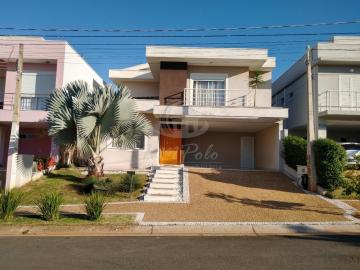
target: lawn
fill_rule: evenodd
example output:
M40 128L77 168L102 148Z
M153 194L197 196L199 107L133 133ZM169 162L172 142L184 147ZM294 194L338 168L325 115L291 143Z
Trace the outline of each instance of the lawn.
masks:
M134 215L124 215L126 214L118 215L104 215L100 220L96 221L91 221L87 219L85 215L80 214L76 215L68 215L62 216L58 219L53 221L47 221L43 220L40 216L36 215L21 216L17 216L12 219L6 221L1 219L0 220L0 225L110 225L130 225L134 223Z
M51 174L44 176L37 180L29 183L18 189L20 191L24 193L24 199L22 203L24 205L33 205L41 196L43 194L51 192L58 192L62 194L64 199L64 204L73 204L82 203L87 195L85 188L86 176L82 175L78 169L74 168L67 168L53 171ZM106 196L108 202L119 201L135 201L140 195L142 188L140 188L131 193L119 192ZM111 179L119 179L125 175L123 174L111 174L109 175L104 176ZM146 175L138 175L142 187L146 184Z

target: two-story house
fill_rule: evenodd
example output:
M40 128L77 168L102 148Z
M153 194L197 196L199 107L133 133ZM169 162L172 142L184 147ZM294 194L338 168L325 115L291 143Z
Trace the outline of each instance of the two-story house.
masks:
M48 136L46 120L45 102L50 93L53 89L65 86L68 83L75 80L82 80L87 82L91 85L99 85L103 83L102 79L70 45L65 41L54 40L52 41L41 38L13 37L0 37L0 169L4 172L7 166L8 152L16 82L16 63L18 58L19 44L24 44L24 56L20 108L19 154L23 154L32 155L36 158L46 158L53 154L57 154L58 148L52 143L52 139Z
M327 137L339 142L360 142L360 36L335 36L330 42L319 42L312 49L312 71L315 112L317 113L318 125L318 129L317 136L322 139ZM285 122L285 128L292 134L306 137L307 113L307 81L305 56L300 59L275 81L273 85L273 106L283 106L289 108L289 117Z
M139 110L146 114L153 124L153 134L139 143L138 148L133 150L122 150L111 147L104 152L105 169L145 168L161 164L183 164L191 166L243 169L261 169L278 170L280 165L279 148L283 119L287 118L288 112L286 108L271 107L271 89L272 71L275 66L275 58L269 57L267 49L211 48L196 48L152 46L146 48L147 63L123 69L110 69L109 78L116 84L123 84L131 90L138 103ZM263 83L249 87L255 71L260 72Z

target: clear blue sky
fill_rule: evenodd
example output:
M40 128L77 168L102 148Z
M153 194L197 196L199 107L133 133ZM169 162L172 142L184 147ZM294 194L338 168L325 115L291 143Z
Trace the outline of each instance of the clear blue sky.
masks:
M195 0L189 1L185 0L173 1L168 0L152 1L139 0L125 1L110 1L106 0L98 1L61 0L57 1L30 1L7 1L2 7L2 13L0 17L0 26L25 27L86 28L123 28L127 29L188 28L230 27L243 26L295 24L355 20L360 20L360 0L346 0L338 1L334 0L290 1L281 0L273 1L267 0L261 1L219 0L215 1ZM303 54L306 44L311 44L318 40L325 40L331 36L262 37L232 37L210 38L201 37L179 38L66 38L84 57L104 79L108 81L108 69L125 67L145 62L143 45L110 46L104 45L75 45L79 43L124 43L147 44L172 43L178 44L185 43L225 43L234 42L234 45L202 45L216 47L262 47L270 49L270 54L277 57L277 67L274 73L274 78L278 77L281 73ZM360 24L353 25L274 30L247 30L226 32L233 34L253 34L329 32L360 32ZM8 31L0 30L0 34L36 34L41 35L45 32ZM191 32L189 33L170 33L173 34L220 34L220 32ZM92 34L93 33L61 33L71 35Z

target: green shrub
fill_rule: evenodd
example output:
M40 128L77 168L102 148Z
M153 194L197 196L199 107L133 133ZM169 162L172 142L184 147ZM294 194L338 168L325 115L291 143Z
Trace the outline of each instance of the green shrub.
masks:
M16 191L9 191L7 192L2 192L0 196L0 218L7 220L12 218L17 208L21 203L23 199L23 193Z
M55 193L51 193L43 195L41 197L36 203L37 207L38 207L40 212L43 219L47 221L51 221L59 218L59 209L61 205L63 202L63 198L61 194L57 193L53 192Z
M306 165L307 145L307 141L301 137L289 135L283 139L284 157L287 165L294 169L296 169L296 165Z
M85 181L84 190L86 193L90 193L96 191L105 193L106 195L110 195L120 190L120 180L113 179L107 178L98 178L94 176L89 176Z
M138 176L137 175L125 174L122 178L121 182L120 183L119 191L124 192L128 192L136 190L140 188L141 188L142 185Z
M98 181L98 177L91 175L93 176L89 176L85 179L84 184L84 191L87 193L91 193L93 191L94 187L94 186Z
M315 141L313 146L315 154L316 167L318 178L318 184L324 188L331 190L335 189L341 185L343 181L343 177L342 174L346 165L347 156L345 151L343 147L334 141L330 139L319 139Z
M99 220L106 205L106 203L105 198L103 194L99 192L93 192L86 198L84 202L85 204L85 209L89 220Z
M344 178L343 182L341 185L343 188L343 194L348 196L354 193L355 193L358 195L360 195L360 179L354 178Z

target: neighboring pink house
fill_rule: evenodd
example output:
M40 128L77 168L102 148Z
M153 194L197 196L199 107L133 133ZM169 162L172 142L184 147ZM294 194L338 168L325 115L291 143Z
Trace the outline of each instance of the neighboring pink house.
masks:
M18 58L19 43L24 44L24 60L21 95L21 107L19 141L19 154L30 154L42 158L50 156L51 153L56 153L57 149L52 142L51 138L47 135L45 101L51 91L56 88L65 86L68 83L75 80L82 80L87 82L92 86L103 82L101 78L71 46L65 41L51 40L46 40L40 37L31 38L21 37L4 37L0 38L0 168L6 168L9 139L11 125L13 104L16 81L16 62Z

